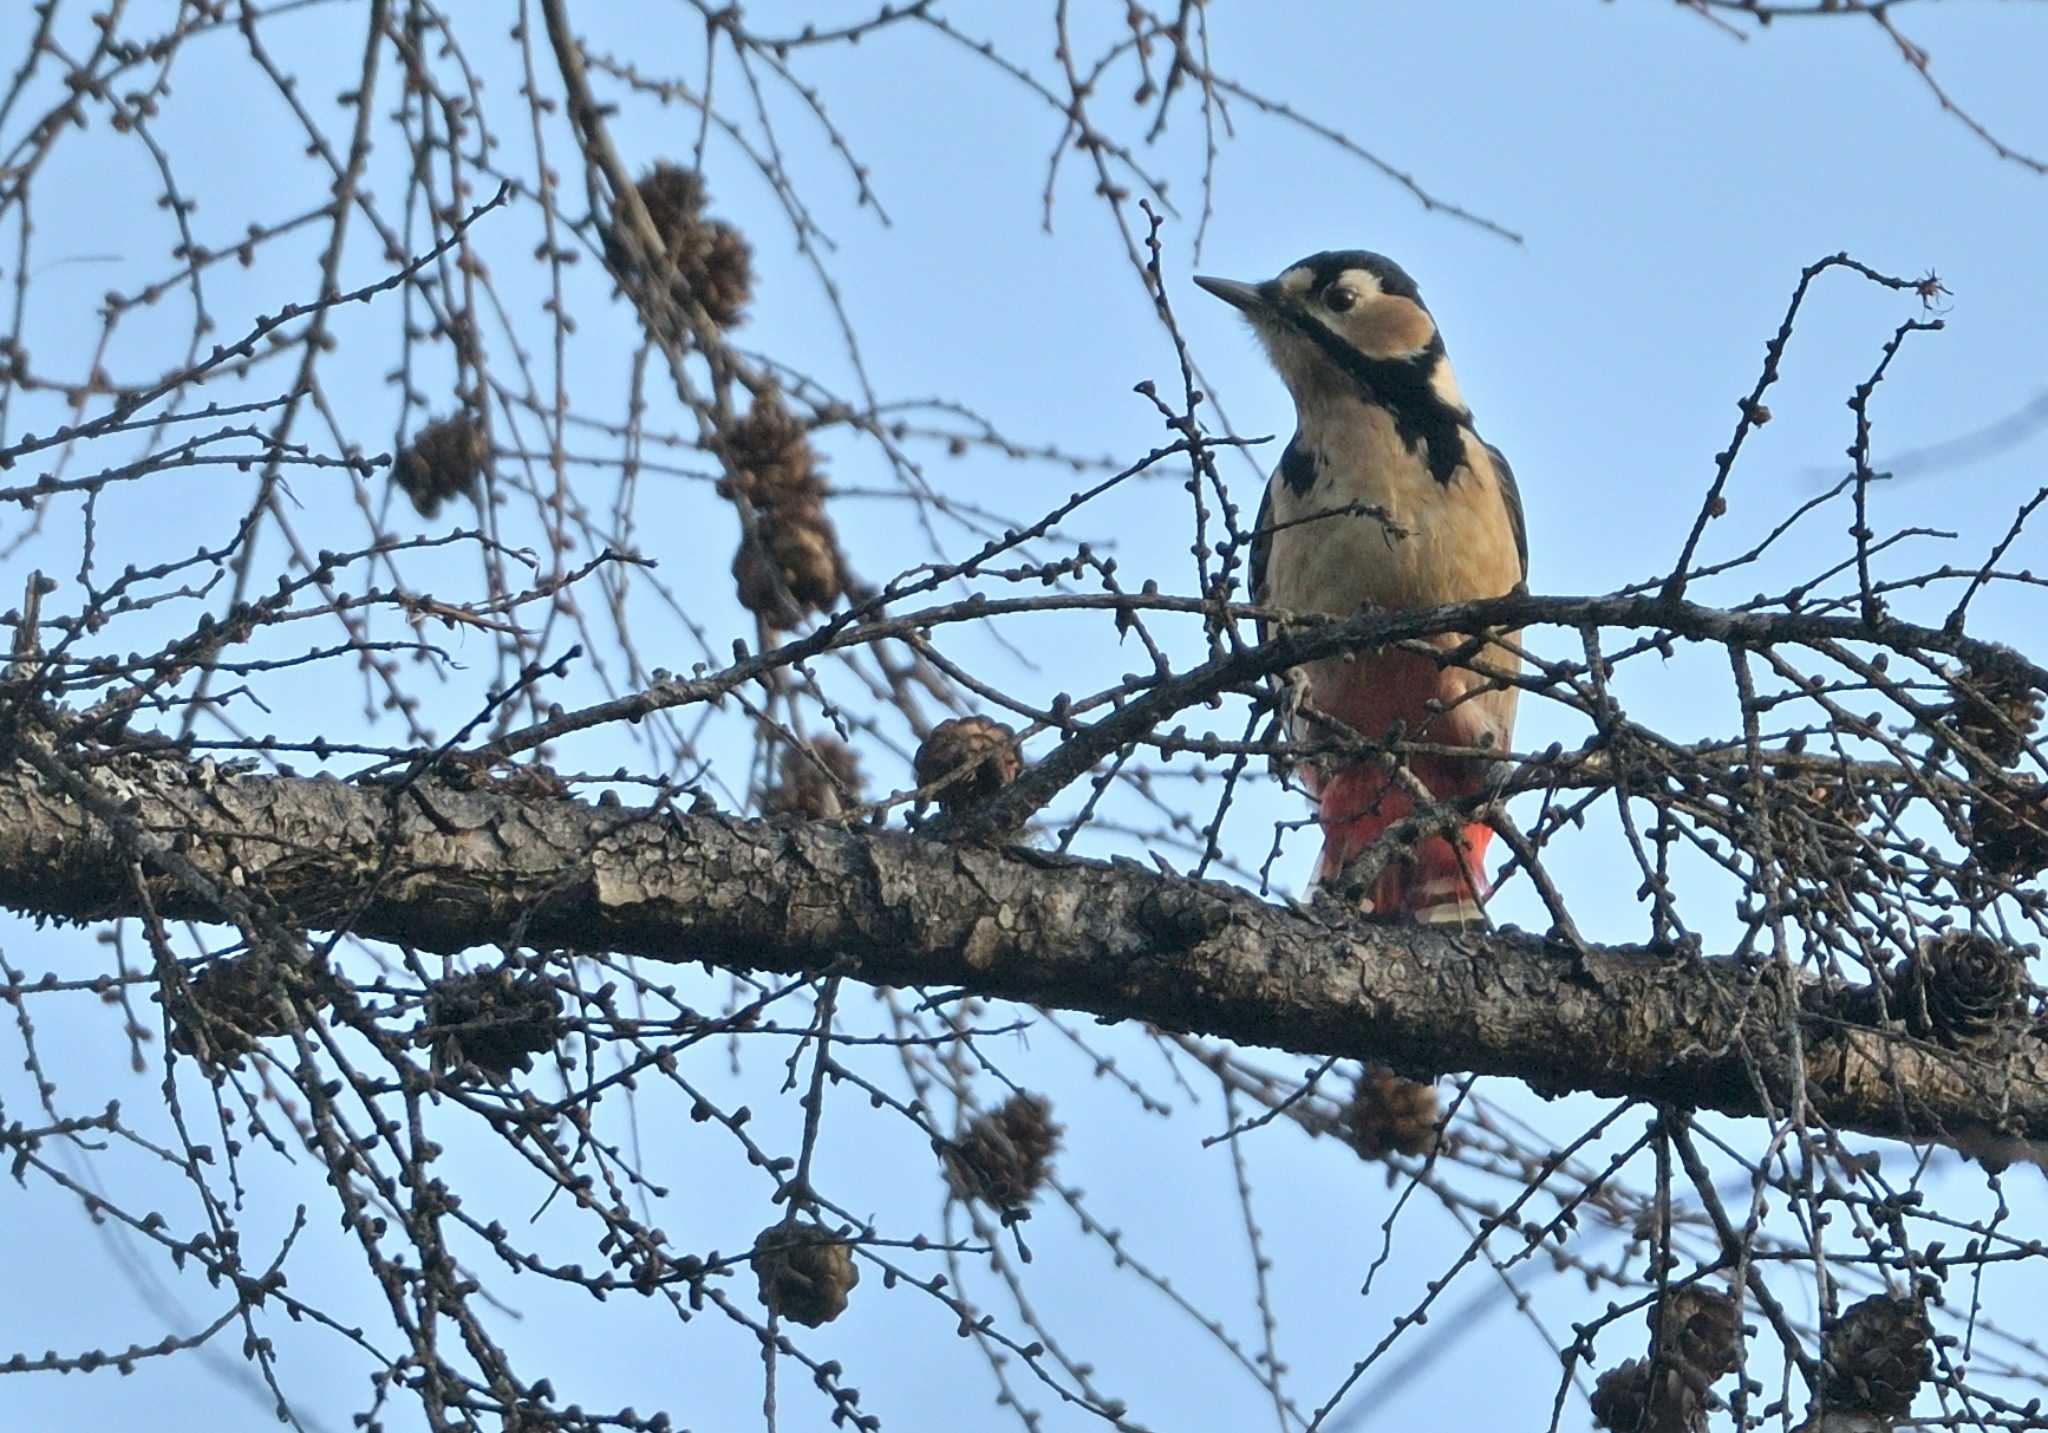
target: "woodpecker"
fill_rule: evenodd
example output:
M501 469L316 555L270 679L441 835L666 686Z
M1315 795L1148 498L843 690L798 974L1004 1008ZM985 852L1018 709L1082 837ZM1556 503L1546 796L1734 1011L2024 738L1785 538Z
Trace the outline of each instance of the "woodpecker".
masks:
M1243 312L1293 398L1298 426L1267 486L1252 541L1249 578L1254 602L1267 608L1348 616L1367 609L1409 609L1505 595L1524 582L1528 563L1524 518L1515 479L1503 454L1479 438L1449 363L1442 338L1413 278L1376 252L1319 252L1259 284L1197 276L1195 283ZM1313 662L1289 676L1302 701L1292 726L1301 741L1350 733L1371 743L1396 739L1472 749L1469 755L1411 753L1402 773L1371 759L1310 763L1302 769L1325 837L1313 884L1328 888L1354 857L1415 811L1417 788L1439 802L1484 791L1497 760L1477 753L1507 751L1514 716L1519 633L1504 633L1482 646L1454 632L1429 639L1431 647L1458 655L1456 663L1413 650L1373 649ZM1472 920L1490 891L1482 860L1493 829L1475 820L1447 834L1434 830L1385 866L1363 894L1373 911L1435 921Z

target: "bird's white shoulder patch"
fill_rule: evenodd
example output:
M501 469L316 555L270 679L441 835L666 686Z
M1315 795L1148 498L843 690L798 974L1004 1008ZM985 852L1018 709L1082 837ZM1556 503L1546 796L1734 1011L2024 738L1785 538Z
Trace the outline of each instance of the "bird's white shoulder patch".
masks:
M1469 411L1464 401L1451 365L1447 357L1439 355L1430 375L1430 385L1436 396L1449 406L1460 411Z

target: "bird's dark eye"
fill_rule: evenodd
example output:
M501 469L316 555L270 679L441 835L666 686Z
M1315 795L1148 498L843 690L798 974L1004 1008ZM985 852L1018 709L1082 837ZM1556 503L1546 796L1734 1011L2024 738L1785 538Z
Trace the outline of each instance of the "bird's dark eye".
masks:
M1357 296L1354 290L1344 287L1333 287L1325 293L1323 301L1325 307L1332 312L1346 312L1354 306Z

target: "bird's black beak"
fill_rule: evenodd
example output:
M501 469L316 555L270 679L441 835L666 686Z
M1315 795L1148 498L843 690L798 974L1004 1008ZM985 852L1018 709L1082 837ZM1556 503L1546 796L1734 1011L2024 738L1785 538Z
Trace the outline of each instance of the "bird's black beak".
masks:
M1250 315L1260 316L1270 312L1273 306L1270 284L1255 285L1237 281L1206 276L1194 276L1194 282L1206 291Z

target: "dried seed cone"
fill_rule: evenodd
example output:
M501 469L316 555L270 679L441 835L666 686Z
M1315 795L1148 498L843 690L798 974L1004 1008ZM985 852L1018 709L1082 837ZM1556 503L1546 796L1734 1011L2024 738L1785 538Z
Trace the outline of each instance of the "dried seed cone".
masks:
M944 782L935 797L941 809L949 812L974 805L1016 779L1023 767L1011 727L981 715L946 720L930 730L914 757L914 775L921 788Z
M493 791L532 799L564 799L571 795L570 787L550 765L537 761L511 762L464 754L450 754L437 761L427 774L435 781L459 791Z
M862 788L859 755L835 737L819 737L811 740L811 753L786 747L779 757L779 779L763 796L764 813L798 815L815 821L840 817L851 799L857 802Z
M707 218L703 212L708 197L699 173L670 163L658 163L636 183L637 192L677 272L674 294L679 304L694 298L721 329L738 326L751 293L751 250L740 231L724 221ZM625 247L608 237L606 247L615 266L628 262Z
M1343 1114L1353 1147L1364 1157L1372 1160L1393 1153L1414 1157L1430 1153L1436 1147L1439 1112L1436 1092L1433 1085L1407 1080L1380 1066L1370 1066L1364 1071Z
M1813 1405L1806 1420L1794 1428L1793 1433L1892 1433L1893 1425L1891 1420L1878 1418L1869 1414L1832 1408L1823 1409Z
M1631 1359L1601 1373L1596 1380L1589 1402L1591 1415L1597 1428L1614 1430L1618 1433L1633 1433L1644 1421L1643 1416L1648 1399L1649 1369L1642 1359Z
M822 497L823 486L816 473L816 460L805 427L789 412L778 395L770 390L754 398L745 414L733 420L720 436L724 451L737 471L740 491L759 507L801 496ZM718 489L723 496L733 496L730 480L722 480Z
M1736 1369L1738 1321L1735 1302L1727 1293L1699 1284L1692 1284L1671 1291L1659 1307L1658 1348L1660 1359L1677 1367L1703 1388Z
M509 795L530 799L568 799L571 795L570 787L552 767L539 761L509 763L500 771L483 773L485 787Z
M686 253L678 261L687 281L710 317L724 330L740 326L751 295L751 247L738 230L727 222L715 220L698 229Z
M720 492L730 498L744 497L754 516L753 537L744 538L731 566L740 601L749 610L780 626L793 625L805 612L828 610L844 592L843 564L834 527L824 508L825 487L806 433L773 392L761 394L720 439L736 476L721 482Z
M1062 1127L1050 1121L1050 1102L1039 1096L1019 1091L997 1110L979 1115L971 1123L964 1139L942 1150L948 1184L959 1198L978 1198L999 1209L1017 1209L1033 1199L1050 1174L1050 1159L1057 1149Z
M537 973L502 965L451 976L434 983L427 994L426 1015L434 1040L434 1064L437 1072L471 1067L498 1081L531 1068L533 1055L553 1049L559 1037L560 998L553 985Z
M1706 1427L1706 1396L1700 1388L1686 1378L1677 1367L1667 1366L1659 1369L1654 1379L1647 1359L1630 1359L1599 1375L1589 1401L1595 1426L1618 1433L1698 1433Z
M173 1000L170 1045L181 1052L201 1057L215 1070L238 1066L243 1055L255 1049L257 1040L288 1034L291 1027L281 1003L291 970L266 953L252 951L211 961L187 979L187 1000Z
M463 412L425 425L392 462L391 479L408 496L421 516L432 519L446 500L459 496L474 498L490 452L483 426L469 413Z
M741 605L779 626L791 626L807 612L828 610L843 593L843 580L835 528L819 506L777 512L772 522L762 523L763 533L760 541L743 540L731 567Z
M821 1227L812 1224L778 1223L761 1231L754 1244L750 1264L757 1278L761 1302L774 1314L814 1328L836 1319L847 1308L849 1295L860 1279L847 1244Z
M1893 973L1893 1006L1914 1033L1954 1043L1984 1038L2018 1017L2023 971L2021 961L2011 949L1985 936L1965 931L1952 931L1923 942L1915 955L1904 961Z
M1830 1407L1866 1412L1888 1419L1906 1416L1921 1386L1932 1374L1931 1327L1920 1304L1914 1299L1875 1295L1850 1307L1824 1336L1825 1396Z
M1985 871L2009 879L2030 879L2048 869L2048 790L2033 779L2014 779L1997 792L1981 791L1973 799L1971 807L1972 850Z
M702 176L698 171L665 161L656 163L635 185L655 227L665 238L700 218L708 198Z
M1861 850L1856 831L1871 813L1862 793L1851 784L1817 773L1800 773L1773 784L1781 800L1772 803L1780 843L1790 856L1819 878L1846 876L1854 871Z
M1946 724L1986 756L2004 767L2018 761L2041 718L2041 705L2034 690L2022 682L1964 667L1951 679L1955 697L1943 717Z

